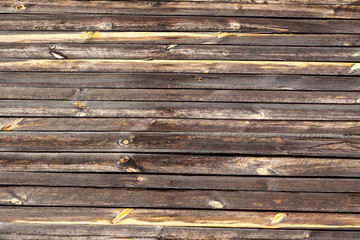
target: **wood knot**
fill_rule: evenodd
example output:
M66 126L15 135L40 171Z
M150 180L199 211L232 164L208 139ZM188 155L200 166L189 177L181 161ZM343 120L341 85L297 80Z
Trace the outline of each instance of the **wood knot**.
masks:
M198 81L202 81L204 79L200 76L196 75L194 78L194 80Z
M140 176L138 178L137 176L137 181L139 181L140 182L145 180L145 178Z
M78 101L74 103L74 107L75 106L81 109L85 109L86 107L86 106L83 102L79 101Z
M26 8L26 6L24 5L19 5L14 8L17 10L25 10Z
M121 158L118 160L118 163L121 164L128 162L130 159L130 158L126 156Z
M129 145L131 143L130 140L126 139L120 139L119 142L120 145Z

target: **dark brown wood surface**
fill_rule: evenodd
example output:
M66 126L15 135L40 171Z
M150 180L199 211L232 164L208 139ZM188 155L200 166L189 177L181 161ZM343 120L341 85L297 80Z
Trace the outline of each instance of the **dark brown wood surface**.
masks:
M351 91L358 92L360 88L360 77L348 76L323 76L301 75L263 75L255 74L251 75L215 74L186 74L152 73L65 73L5 72L0 72L1 76L0 87L25 87L30 88L34 87L57 88L95 88L152 89L163 89L167 88L182 89L222 89L233 90L237 89L244 90L256 90L309 91L316 91L320 94L323 94L319 91Z
M341 34L356 34L360 33L358 26L360 24L360 20L343 20L293 19L271 18L230 17L220 17L214 16L210 17L200 16L155 16L123 15L79 14L5 14L0 16L0 31L22 31L26 30L37 31L190 31L200 31L204 32L211 31L223 31L249 33L305 33L332 34L336 33Z
M100 239L175 239L293 240L358 240L360 235L360 5L357 0L208 0L187 1L181 0L160 1L5 0L0 2L0 239Z
M287 47L275 46L270 48L267 46L246 46L228 45L220 46L211 44L191 45L157 45L129 44L54 44L49 47L49 43L45 44L26 44L22 43L12 44L0 44L0 53L3 58L36 59L56 59L56 53L67 59L165 59L174 60L178 59L207 60L261 60L294 61L336 61L340 62L345 61L358 61L360 56L360 51L358 47L349 47L345 48L337 47Z
M232 16L284 17L297 18L329 18L360 19L359 12L360 8L356 2L348 2L353 5L338 5L339 3L335 1L327 1L321 5L314 6L311 1L298 1L299 3L295 5L289 5L284 1L265 1L254 4L254 1L226 1L218 3L208 4L204 4L200 1L186 2L188 1L155 1L157 2L141 1L136 2L128 1L94 1L90 3L81 1L71 0L64 0L55 2L39 0L15 1L5 0L1 2L0 9L0 13L78 13L117 14L133 14L156 15L177 15Z
M245 156L185 155L181 154L151 154L129 153L63 153L19 152L0 152L1 160L1 170L5 172L34 172L86 172L139 173L170 174L181 174L204 175L208 174L217 175L253 175L286 176L307 177L311 176L318 177L354 177L358 178L360 175L360 160L349 158L324 158L302 157L285 157L267 156L263 157Z

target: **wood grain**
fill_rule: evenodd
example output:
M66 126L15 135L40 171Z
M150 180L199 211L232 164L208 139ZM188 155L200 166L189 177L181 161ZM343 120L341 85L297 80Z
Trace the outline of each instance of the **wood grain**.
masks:
M162 89L166 88L185 89L224 89L233 90L237 89L248 90L275 90L336 91L353 91L358 92L360 88L360 77L343 76L279 75L242 75L220 74L178 74L174 73L170 74L162 73L58 73L43 73L28 72L24 73L20 72L0 72L0 87L25 87L31 89L32 87L61 88L127 88L136 88L140 89L153 88Z
M356 34L360 33L359 24L359 20L333 20L299 19L254 18L238 17L222 17L188 16L138 16L134 15L130 16L118 15L80 14L33 14L6 14L0 16L0 30L3 31L149 31L198 31L202 32L217 31L223 31L247 33L312 33L320 34L335 33Z
M241 61L219 60L134 60L112 59L98 59L80 60L76 59L48 60L5 60L0 61L0 71L22 71L37 72L42 71L55 72L142 72L195 73L225 73L248 74L286 74L331 75L360 75L360 63L344 62L293 62L271 61Z
M352 193L306 193L247 191L231 191L199 190L163 190L114 188L89 188L67 187L19 187L13 186L11 187L0 187L0 205L48 206L98 207L147 208L169 208L192 209L257 210L277 211L334 212L351 212L356 213L360 212L360 207L358 203L360 199L360 195ZM298 204L300 202L305 204Z
M261 229L221 228L193 227L173 227L169 226L163 227L155 226L99 225L90 225L54 224L40 225L42 224L20 223L0 223L0 236L7 240L15 240L19 239L18 229L21 229L23 235L30 239L62 239L66 236L70 236L77 239L97 239L104 240L120 238L123 239L133 239L137 237L141 237L141 239L181 239L216 240L214 239L249 240L304 240L303 236L308 236L308 240L337 240L340 238L345 238L351 240L357 240L357 232L351 231L337 231L297 230Z
M115 133L89 132L74 133L62 132L40 132L35 135L31 132L7 132L0 134L0 151L41 151L60 152L64 151L77 152L132 152L175 153L238 154L287 155L320 156L345 157L359 157L360 138L356 135L345 136L341 135L315 135L310 134L306 135L286 134L232 133L182 133L122 132Z
M281 133L304 134L328 134L351 135L360 135L360 122L356 121L277 121L269 120L265 121L257 120L240 121L236 120L179 119L171 118L53 118L49 117L45 118L11 118L0 118L0 129L8 127L7 131L72 131L79 132L83 131L88 132L92 131L97 132L217 132L260 133Z
M360 119L359 112L360 104L337 105L333 104L329 105L319 104L271 104L249 103L229 103L185 102L148 102L145 105L143 102L115 101L66 101L44 100L2 100L0 103L0 116L14 117L18 118L27 117L120 117L163 118L194 118L246 120L330 120L352 121Z
M360 227L360 61L360 8L358 0L208 0L188 1L180 0L160 1L60 0L55 2L47 0L0 1L0 118L0 239L100 239L154 240L158 239L321 240L358 239Z
M315 103L338 104L355 104L360 103L360 93L356 92L329 92L285 91L265 91L225 90L203 90L159 89L107 89L79 88L43 88L21 87L4 87L0 89L1 99L6 99L15 100L19 99L28 100L72 100L85 101L89 100L94 101L143 101L176 102L228 102L269 103Z
M46 226L54 224L89 225L93 226L100 225L112 226L121 225L127 225L160 226L166 226L199 227L251 228L306 229L328 229L343 230L350 229L354 230L359 229L359 221L358 214L315 213L273 212L233 211L182 210L154 209L126 209L127 215L123 213L124 209L112 208L72 208L68 207L64 208L54 207L30 208L16 207L2 207L0 211L2 218L2 222L9 223L7 222L29 224L43 224ZM277 218L282 217L281 221L277 222L272 221L277 215ZM126 218L118 220L117 216L122 214Z
M336 46L340 47L359 46L360 35L354 34L283 34L238 33L218 32L131 32L127 31L123 32L90 31L74 32L51 31L0 31L0 43L46 43L50 44L71 43L110 43L145 44L149 45L158 44L167 44L171 45L178 44L197 44L212 45L216 44L233 45L268 46L309 46L313 47Z
M360 177L360 161L356 159L322 158L294 157L276 157L272 156L260 157L238 156L191 155L163 154L114 153L58 153L10 152L0 152L0 171L25 172L111 172L122 173L126 172L172 174L202 174L225 175L294 176L351 177Z
M300 1L298 4L276 4L260 3L256 4L250 3L233 3L229 2L221 3L215 2L204 4L202 2L170 1L147 2L145 1L136 2L126 1L117 2L111 1L98 1L86 2L70 0L64 0L55 2L51 1L30 0L22 1L12 1L6 0L1 3L0 13L83 13L112 14L130 14L153 15L190 15L195 16L199 15L208 16L244 16L277 17L320 18L331 18L360 19L359 6L355 5L333 5L324 3L324 5L309 5Z
M250 60L291 61L359 61L360 51L357 47L310 47L288 47L248 46L241 46L201 45L154 45L122 44L50 44L16 44L6 44L0 44L0 55L2 58L37 59L56 59L55 54L60 55L67 59L162 59L177 60L175 59L190 60Z
M261 191L278 192L324 192L333 193L337 192L350 193L355 193L360 192L360 179L328 178L281 178L259 177L208 176L188 175L161 175L139 174L119 174L61 173L8 172L0 172L0 185L17 186L36 186L67 187L97 187L155 189L190 189L213 190Z

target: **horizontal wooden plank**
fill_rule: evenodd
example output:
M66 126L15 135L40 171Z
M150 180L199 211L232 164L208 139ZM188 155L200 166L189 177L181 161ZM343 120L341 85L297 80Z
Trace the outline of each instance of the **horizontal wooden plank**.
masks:
M291 155L347 157L360 157L359 151L360 145L360 137L356 135L345 136L341 135L325 135L309 134L305 135L293 134L285 134L237 133L190 133L116 132L118 133L86 132L77 133L69 132L40 132L36 134L32 132L2 132L0 135L0 151L42 151L60 152L64 151L73 152L138 152L167 153L181 153L234 154Z
M47 44L28 44L21 43L17 44L0 44L0 55L2 58L25 59L56 59L62 57L68 59L157 59L208 60L253 60L308 61L358 61L360 54L359 48L353 47L280 47L274 46L270 48L267 46L235 46L229 45L225 46L217 45L161 45L115 44L54 44L50 46Z
M140 189L112 188L90 188L68 187L19 187L13 186L11 187L0 187L0 205L48 206L105 207L157 208L206 209L251 210L284 211L337 212L360 212L360 194L348 193L307 193L247 191L225 191L203 190L162 190ZM300 201L305 204L299 204Z
M182 239L213 240L217 239L246 240L303 240L305 235L308 240L337 240L340 238L344 238L348 240L357 240L358 235L358 231L339 231L297 230L263 229L227 228L186 227L174 227L168 226L162 227L158 226L114 225L93 225L51 224L41 225L43 224L19 223L0 223L0 237L7 240L15 240L19 239L19 229L29 239L61 239L65 236L70 236L77 239L98 239L102 240L115 239L119 238L124 239L138 237L145 239L155 238L158 239Z
M228 16L288 17L294 18L331 18L360 19L359 11L360 7L356 5L319 5L297 4L270 4L266 3L252 4L226 3L220 3L214 2L206 4L195 1L190 2L184 1L176 1L178 2L166 1L151 2L141 1L136 2L128 1L115 2L113 1L100 1L85 2L70 0L54 2L37 0L15 1L6 0L1 2L0 9L0 13L78 13L117 14L131 14L154 15L173 15Z
M92 31L84 32L34 31L2 31L0 34L0 43L46 43L50 44L71 43L119 43L142 44L169 44L169 46L178 44L199 44L212 45L216 44L262 46L353 46L359 46L360 35L354 34L270 34L248 33L208 32L106 32Z
M346 5L358 5L358 2L355 0L328 0L325 2L321 0L195 0L198 2L220 2L224 3L229 2L242 3L263 4L300 4L319 5L335 4ZM183 1L185 0L170 0L173 2ZM160 0L161 2L164 1L168 1L166 0ZM93 0L96 1L102 1L100 0Z
M48 118L29 118L0 118L0 129L10 131L67 131L122 132L190 132L221 132L266 133L281 133L304 134L327 134L356 135L360 135L360 122L356 121L271 121L251 120L247 121L229 120L184 119L156 118Z
M61 236L47 235L45 234L40 236L37 234L30 235L22 234L1 234L2 240L26 239L30 240L34 239L39 240L65 240L69 239L69 237L69 236ZM71 238L79 240L98 240L96 239L102 240L113 239L115 238L109 238L109 236L99 236L93 235L95 236L86 236L88 237L82 236L70 236L70 239ZM158 240L154 237L152 238L150 237L141 238L143 237L136 238L130 237L131 238L126 237L122 237L120 238L116 238L114 239L129 240Z
M197 118L220 119L253 120L335 120L348 121L360 119L359 112L360 108L359 104L338 105L310 104L277 104L243 103L228 103L184 102L147 102L145 105L144 102L114 101L66 101L44 100L2 100L0 103L0 116L16 117L18 118L27 117L117 117L170 118Z
M36 73L28 72L24 73L20 72L0 72L0 87L25 87L29 88L34 87L53 87L82 88L156 88L203 89L227 89L232 90L236 89L251 90L284 90L329 91L360 91L360 77L340 76L315 76L285 75L241 75L219 74L175 74L153 73L144 73L142 74L136 73L131 74L121 73Z
M245 61L223 60L135 60L113 59L97 59L81 60L77 59L47 60L18 60L4 59L0 61L0 71L22 71L37 72L42 71L55 72L141 72L196 73L225 73L248 74L292 74L325 75L360 75L360 63L342 62L294 62L272 61Z
M274 157L270 156L264 157L230 156L187 155L167 154L147 154L125 153L52 153L0 152L0 171L39 172L132 172L150 173L173 174L205 174L228 175L255 175L278 176L312 176L335 177L360 177L360 161L355 159L315 158Z
M282 230L260 229L244 229L238 228L234 229L216 228L205 228L173 227L165 227L161 235L163 238L182 239L196 239L200 240L211 239L225 239L250 240L254 239L259 240L304 240L304 238L308 240L337 240L341 238L351 240L355 240L358 236L359 232L353 231L327 231L305 230Z
M40 186L75 187L102 187L123 188L180 189L222 190L255 191L284 192L330 192L356 193L360 192L360 179L324 178L281 178L257 177L210 176L174 175L125 174L119 174L61 173L7 172L0 171L0 185L17 186Z
M109 239L128 239L141 238L146 240L155 238L162 235L165 230L165 226L163 230L158 226L123 226L115 225L111 226L107 225L85 225L58 224L48 224L44 225L40 224L22 223L10 223L2 222L0 225L0 235L1 239L12 240L18 239L24 236L25 239L69 239L69 238L85 240L86 239L98 239L102 240ZM186 230L188 228L174 227L167 227L168 228L165 234L170 235L175 235L182 231ZM248 229L243 232L248 232L250 236L253 231ZM204 228L189 228L197 231L198 231ZM281 232L283 230L275 230ZM286 230L283 234L287 234ZM266 232L262 233L266 236ZM226 228L225 233L228 231ZM271 231L269 234L273 234Z
M29 100L72 100L85 101L89 100L104 101L149 101L172 102L233 102L264 103L315 103L338 104L355 104L360 103L360 92L320 92L298 91L263 91L227 90L200 90L188 89L184 90L180 89L109 89L87 88L45 88L23 87L2 87L0 90L1 99L18 100L18 99Z
M133 209L103 208L59 208L51 207L33 208L29 207L25 208L21 207L1 207L0 212L2 217L1 222L23 223L24 224L43 224L46 226L52 224L91 225L109 225L114 226L118 225L169 226L198 227L253 228L268 228L309 229L334 229L338 230L347 229L358 230L360 225L359 218L359 214L310 213L278 212L227 211L187 210Z
M318 34L325 33L339 33L356 34L360 33L358 26L360 22L359 20L331 20L297 19L256 18L236 17L216 17L194 16L189 17L183 16L136 16L116 15L82 14L5 14L0 16L0 30L3 31L201 31L205 32L210 31L224 31L248 33L314 33Z

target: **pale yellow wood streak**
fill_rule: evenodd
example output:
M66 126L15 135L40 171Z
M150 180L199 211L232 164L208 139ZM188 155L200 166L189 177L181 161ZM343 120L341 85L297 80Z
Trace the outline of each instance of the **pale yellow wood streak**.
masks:
M162 210L154 209L150 210L140 209L131 210L131 214L127 214L126 218L121 219L115 222L111 220L124 210L123 209L111 211L103 214L103 216L99 215L93 217L79 216L74 220L71 215L67 216L63 214L56 217L47 216L34 218L26 216L19 219L11 219L10 222L23 223L52 224L78 224L101 225L137 225L160 226L211 227L224 227L231 228L235 227L254 228L282 228L305 229L316 229L320 228L327 229L360 229L360 218L359 214L306 213L259 212L224 211L213 213L212 211L182 210ZM10 221L3 218L3 222Z
M43 33L39 34L38 32L21 34L14 32L9 32L6 34L0 34L0 42L5 43L43 43L54 42L58 43L67 42L120 42L139 41L143 42L149 41L149 42L167 39L185 40L198 39L206 41L229 36L236 37L267 36L279 37L290 36L292 34L267 34L245 33L209 33L175 32L106 32L91 31L87 32L54 33Z
M210 60L122 60L124 59L98 60L93 59L85 60L76 59L74 60L30 60L8 61L0 62L0 71L39 71L76 72L80 71L97 72L177 72L200 73L259 73L282 74L286 73L297 74L309 74L344 75L359 75L360 71L354 69L355 63L331 62L293 62L271 61L232 61Z
M17 119L16 119L13 121L3 126L0 130L1 131L8 131L13 129L17 127L16 126L25 118L19 118Z

